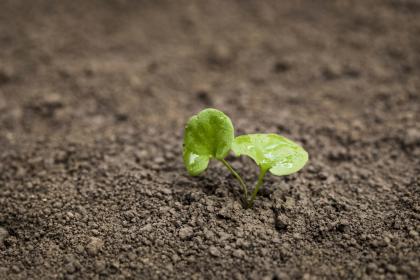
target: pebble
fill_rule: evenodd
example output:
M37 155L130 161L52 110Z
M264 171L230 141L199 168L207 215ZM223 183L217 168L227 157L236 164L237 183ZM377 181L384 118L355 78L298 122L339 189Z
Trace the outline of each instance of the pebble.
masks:
M214 238L215 234L210 230L204 229L203 234L204 232L204 236L207 238L205 239L212 240Z
M383 239L384 242L389 245L391 243L391 239L387 236L386 235Z
M136 151L134 152L135 156L139 159L144 159L148 157L149 155L148 151L146 150L139 150L141 151Z
M280 230L284 230L288 228L289 222L288 217L283 214L279 214L276 218L275 225L276 229Z
M397 270L396 266L391 264L388 264L386 267L387 270L391 272L396 272Z
M106 265L105 261L99 260L95 262L95 269L96 273L100 273L105 270L106 266Z
M145 231L146 232L152 230L152 225L151 224L147 224L141 228L140 231Z
M295 202L294 198L290 197L286 197L286 200L284 204L284 208L290 210L294 208L295 206Z
M217 257L220 256L220 252L215 246L211 246L210 245L209 250L210 255Z
M69 273L73 273L77 270L76 269L75 265L71 262L65 265L65 270Z
M178 235L179 233L179 237L183 240L187 239L191 237L192 237L193 233L193 229L191 227L187 226L184 227L180 229Z
M245 257L245 252L243 250L239 249L238 249L233 252L233 256L237 258L241 258Z
M172 262L176 264L180 259L181 258L177 255L179 254L173 254L171 257Z
M293 238L296 240L301 240L302 239L302 235L299 233L297 232L293 234Z
M410 230L409 233L410 236L414 238L416 238L420 235L419 234L418 232L414 230ZM1 236L0 238L1 240Z
M12 272L15 273L19 273L20 272L20 268L16 265L13 265L11 268Z
M154 163L158 164L162 164L166 161L165 160L163 157L159 156L154 159Z
M137 257L137 255L131 252L130 251L127 255L128 259L132 261L134 261Z
M280 272L276 272L273 278L274 279L284 280L288 280L290 279L289 275L288 275L284 272L278 271Z
M406 146L411 146L420 145L420 129L412 128L411 128L406 131L405 139L404 137L403 141Z
M377 270L378 267L377 266L375 263L369 263L367 267L367 272L370 273L371 273Z
M87 253L92 256L96 256L102 248L104 246L104 242L100 239L95 237L91 237L90 240L91 241L87 244L86 249Z
M163 188L162 190L161 188L161 193L166 194L164 195L168 195L172 194L172 190L168 188Z
M63 207L63 203L59 201L55 202L53 204L54 209L55 208L62 208Z

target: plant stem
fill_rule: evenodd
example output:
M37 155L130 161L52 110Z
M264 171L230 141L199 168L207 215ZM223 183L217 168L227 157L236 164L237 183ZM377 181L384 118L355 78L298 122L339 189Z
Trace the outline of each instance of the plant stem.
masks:
M263 179L267 171L268 170L260 168L260 172L257 183L256 184L254 188L250 199L247 204L247 208L252 208L254 204L254 202L258 193L259 189L263 183Z
M223 159L219 160L224 164L233 176L237 179L241 186L244 193L245 204L248 200L248 191L247 187L242 178L233 168L228 162Z

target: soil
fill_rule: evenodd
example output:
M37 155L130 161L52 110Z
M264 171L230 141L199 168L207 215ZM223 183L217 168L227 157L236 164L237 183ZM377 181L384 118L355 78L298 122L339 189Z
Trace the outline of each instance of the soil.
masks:
M0 8L0 279L420 279L420 4L417 0L321 1L116 1L45 1L1 0ZM183 128L189 117L206 107L218 108L230 115L238 134L257 132L279 133L301 143L310 154L309 164L300 173L286 177L269 177L253 209L244 210L240 203L240 187L222 165L213 162L203 176L189 177L182 163L181 151ZM250 184L256 177L255 165L247 159L228 158Z

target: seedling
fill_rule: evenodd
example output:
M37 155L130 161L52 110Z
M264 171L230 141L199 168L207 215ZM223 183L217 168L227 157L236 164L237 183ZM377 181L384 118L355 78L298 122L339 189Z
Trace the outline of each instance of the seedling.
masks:
M214 159L220 161L238 181L244 193L243 199L244 207L249 208L253 207L254 202L260 188L263 184L264 177L269 170L273 175L280 176L288 175L298 171L304 166L308 159L308 153L301 147L292 141L282 136L275 134L251 134L234 137L234 128L230 118L220 111L210 108L202 111L198 114L190 118L185 129L183 149L183 155L184 163L189 174L193 176L198 176L207 169L210 160ZM253 159L258 166L260 171L257 182L249 195L248 188L243 179L225 159L231 150L238 156L245 155Z

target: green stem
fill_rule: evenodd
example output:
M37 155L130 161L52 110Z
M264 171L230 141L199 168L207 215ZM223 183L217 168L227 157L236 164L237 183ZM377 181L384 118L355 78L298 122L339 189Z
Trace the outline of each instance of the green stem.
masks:
M248 202L247 206L248 208L252 208L254 204L254 202L258 193L259 189L263 183L263 179L267 171L267 170L260 168L260 172L257 183L256 184L254 188L250 199Z
M228 162L223 159L219 160L224 164L234 177L237 179L241 186L244 193L245 203L247 203L248 199L248 191L247 187L242 178L233 168Z

